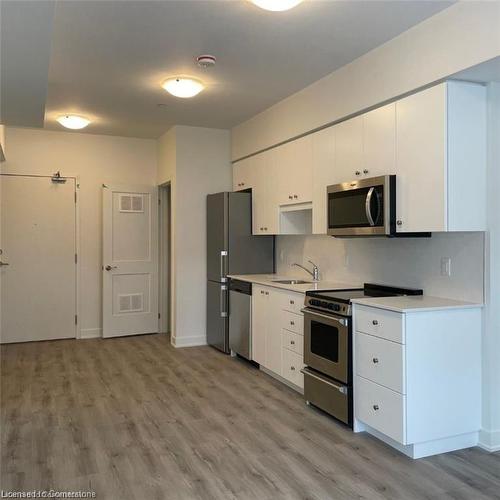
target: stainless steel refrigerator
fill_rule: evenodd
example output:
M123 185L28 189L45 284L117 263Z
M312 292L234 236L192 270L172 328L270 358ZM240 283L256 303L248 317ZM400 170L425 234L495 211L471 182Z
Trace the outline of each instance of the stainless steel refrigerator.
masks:
M229 354L229 343L228 339L230 306L227 274L249 274L270 273L274 272L274 236L252 236L252 213L251 194L246 192L223 192L207 196L207 340L208 344L224 352Z

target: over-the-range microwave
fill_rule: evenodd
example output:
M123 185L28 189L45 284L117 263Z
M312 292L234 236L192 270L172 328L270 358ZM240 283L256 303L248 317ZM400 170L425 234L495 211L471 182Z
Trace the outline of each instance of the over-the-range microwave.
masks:
M327 209L328 235L341 237L356 236L394 236L396 232L396 175L387 175L327 186Z

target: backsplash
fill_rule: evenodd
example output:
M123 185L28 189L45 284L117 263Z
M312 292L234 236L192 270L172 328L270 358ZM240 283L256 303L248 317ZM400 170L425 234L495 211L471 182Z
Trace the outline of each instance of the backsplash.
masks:
M345 283L360 284L368 281L393 285L424 288L424 294L483 303L484 273L484 233L474 233L434 233L431 238L405 238L399 239L379 238L339 239L320 235L276 236L276 261L277 273L284 275L306 277L306 272L290 265L295 262L309 266L308 259L312 260L320 267L320 279ZM451 258L451 276L441 276L441 260L444 256Z

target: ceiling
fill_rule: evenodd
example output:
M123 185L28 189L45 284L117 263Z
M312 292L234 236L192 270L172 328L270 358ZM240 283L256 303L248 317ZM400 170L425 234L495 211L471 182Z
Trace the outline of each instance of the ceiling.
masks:
M151 138L157 138L173 124L227 128L238 124L449 6L452 2L430 1L356 1L310 0L287 12L275 13L262 10L245 0L121 1L57 1L31 1L3 2L1 4L17 4L24 21L6 30L2 14L2 46L2 58L17 59L17 70L21 61L38 61L39 68L24 95L36 95L39 107L41 94L46 96L44 128L62 130L55 118L62 113L79 113L91 118L92 123L84 132ZM31 70L13 71L10 65L9 91L2 94L2 122L15 125L42 126L39 121L16 115ZM159 85L166 77L182 74L199 77L207 83L207 89L195 98L186 100L170 96ZM53 10L53 21L37 29L39 40L32 36L30 57L21 54L24 36L32 27L39 26L40 13L35 10L46 7L45 17ZM217 56L217 67L206 70L197 67L193 59L204 52ZM44 79L40 79L40 69L47 59L42 57L50 46L50 57ZM8 100L9 114L3 111ZM51 41L47 46L47 31Z

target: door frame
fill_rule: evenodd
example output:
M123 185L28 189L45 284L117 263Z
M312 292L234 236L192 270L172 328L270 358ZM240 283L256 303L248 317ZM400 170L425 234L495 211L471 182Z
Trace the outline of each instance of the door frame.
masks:
M81 289L80 285L81 275L81 263L80 240L80 185L79 176L63 175L61 177L65 179L70 180L74 183L75 209L74 217L75 221L75 250L76 254L75 271L75 310L76 314L75 329L75 339L81 339ZM52 179L53 175L32 174L12 173L0 173L0 176L9 177L31 177Z
M159 246L158 256L159 260L158 298L159 302L158 306L158 310L160 314L159 323L159 333L172 333L172 234L172 186L171 182L167 182L158 186L158 206L159 214L158 218L159 228L158 238ZM167 270L167 278L166 283L162 276ZM162 244L167 237L167 245Z

